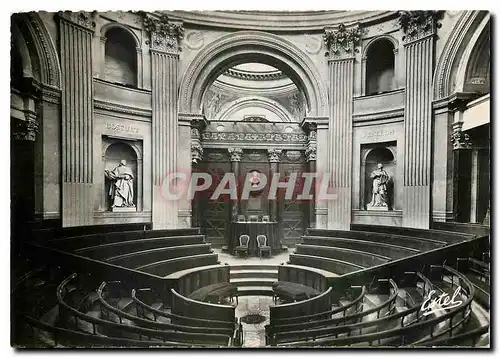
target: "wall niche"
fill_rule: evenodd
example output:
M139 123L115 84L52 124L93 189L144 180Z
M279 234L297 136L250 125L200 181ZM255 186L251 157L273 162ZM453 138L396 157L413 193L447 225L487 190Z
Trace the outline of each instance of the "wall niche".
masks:
M121 211L142 211L143 209L143 173L142 140L128 140L106 136L103 136L102 159L103 163L102 167L108 171L112 171L119 166L121 161L125 160L127 166L133 174L133 181L132 185L133 191L133 205L126 208L122 208ZM101 207L105 211L120 211L120 210L113 210L113 198L110 194L110 189L113 181L108 178L103 171L104 180L104 184Z
M386 210L390 211L394 209L394 198L396 191L395 189L397 184L396 175L396 165L397 143L394 141L381 143L365 144L361 146L361 155L360 186L360 207L363 210L373 210L373 207L368 208L373 199L373 181L372 174L378 170L378 165L382 164L384 171L388 174L389 178L385 184L386 190L385 198L387 202L387 206Z

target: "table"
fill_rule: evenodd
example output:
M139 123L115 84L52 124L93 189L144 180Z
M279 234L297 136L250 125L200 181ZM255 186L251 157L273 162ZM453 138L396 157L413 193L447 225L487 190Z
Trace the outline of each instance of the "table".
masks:
M248 253L249 256L258 256L257 242L256 239L257 235L266 235L267 239L267 245L271 247L272 253L279 253L281 248L279 233L279 222L247 222L231 222L228 232L229 237L227 239L229 252L232 254L235 247L239 245L239 237L243 234L249 235L250 239Z

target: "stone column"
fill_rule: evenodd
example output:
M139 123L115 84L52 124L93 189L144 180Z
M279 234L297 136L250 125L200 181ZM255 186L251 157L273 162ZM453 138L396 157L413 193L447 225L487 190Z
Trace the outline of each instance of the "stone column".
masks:
M152 126L153 180L153 201L152 216L154 229L169 229L178 227L178 215L179 201L174 199L165 199L165 192L167 185L165 179L169 178L169 186L175 188L181 182L172 177L172 173L177 173L179 169L177 164L178 150L178 80L178 74L180 43L183 36L183 24L170 21L166 15L155 17L146 13L144 20L144 28L150 35L150 40L152 83ZM169 192L175 193L175 189Z
M235 203L230 200L230 211L229 209L230 216L230 220L234 221L238 218L236 217L241 214L240 202L240 198L241 192L240 188L238 187L242 181L240 170L240 163L243 152L242 148L228 148L229 156L231 163L231 172L235 175L237 186L238 197Z
M352 148L352 122L353 102L354 58L361 35L361 30L357 27L348 29L341 23L337 28L325 31L324 37L328 51L328 75L330 115L329 137L330 148L329 152L331 193L336 198L328 201L328 229L349 230L351 221Z
M306 146L305 155L306 162L308 162L308 167L309 173L316 174L317 144L317 124L314 122L303 121L303 126L304 130L308 133L308 138ZM309 227L314 228L316 227L315 205L316 195L316 180L313 180L311 187L310 193L312 197L309 201Z
M203 114L187 114L179 113L179 122L180 126L179 137L179 147L181 151L179 154L178 159L180 163L179 166L190 176L192 172L198 170L200 164L203 159L203 149L201 137L201 133L208 123ZM190 218L192 216L192 226L197 227L201 226L201 221L202 210L200 206L200 200L199 196L196 192L192 201L188 201L183 204L189 209ZM179 208L179 219L181 222L181 217L186 213Z
M431 215L431 171L432 109L431 105L432 95L432 82L435 36L437 21L437 11L400 11L400 23L405 33L404 43L406 62L406 80L404 166L403 199L403 226L427 229L430 227Z
M282 149L268 149L267 151L269 163L269 169L268 186L270 186L273 177L275 173L280 173L279 168L279 164L281 157L282 153ZM275 221L278 222L279 220L278 195L275 200L269 200L269 212L271 221Z
M94 15L83 11L77 12L64 11L57 14L59 22L59 35L60 57L62 77L61 94L62 162L62 227L92 225L93 221L93 204L94 200L93 175L93 122L93 89L92 66L92 39L95 28Z

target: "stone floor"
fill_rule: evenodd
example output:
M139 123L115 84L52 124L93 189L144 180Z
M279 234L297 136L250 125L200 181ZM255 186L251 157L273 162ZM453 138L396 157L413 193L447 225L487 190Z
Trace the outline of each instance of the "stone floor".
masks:
M289 258L289 254L294 251L293 249L289 249L271 257L265 257L261 258L257 257L250 257L246 258L242 257L238 257L226 252L223 252L219 249L215 248L214 250L218 255L220 263L226 263L230 265L279 265L284 262L287 262Z
M264 316L266 320L257 324L248 324L242 321L243 333L243 347L252 348L265 347L265 325L269 324L269 307L273 302L272 297L264 296L240 296L239 303L235 311L236 317L240 318L252 314L258 314ZM214 249L217 254L221 263L226 263L233 266L246 265L278 265L288 261L289 255L293 250L289 249L269 258L249 257L247 258L234 256L226 252L222 252L221 249Z
M261 347L265 347L265 325L269 324L269 307L272 303L272 297L258 296L245 296L239 298L239 303L235 311L236 317L241 318L250 314L258 314L263 316L266 318L263 322L256 324L249 324L242 322L243 330L243 347L252 348Z

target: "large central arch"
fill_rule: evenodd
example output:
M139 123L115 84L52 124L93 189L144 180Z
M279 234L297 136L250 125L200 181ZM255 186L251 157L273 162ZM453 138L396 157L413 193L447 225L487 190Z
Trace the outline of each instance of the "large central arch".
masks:
M308 110L307 116L328 116L326 86L311 59L292 43L276 35L268 33L255 31L241 31L224 36L210 44L201 51L189 65L184 75L181 83L179 101L179 113L201 113L204 93L218 76L228 68L246 62L261 62L280 69L289 76L296 86L304 91Z

